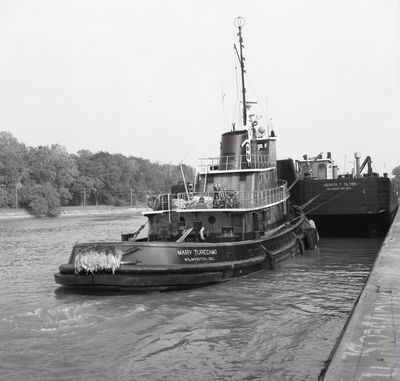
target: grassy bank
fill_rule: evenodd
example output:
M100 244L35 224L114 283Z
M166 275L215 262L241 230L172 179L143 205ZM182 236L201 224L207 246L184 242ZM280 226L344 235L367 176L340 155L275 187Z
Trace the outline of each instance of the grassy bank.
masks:
M103 205L101 206L72 206L62 207L59 217L66 217L86 215L99 215L122 214L139 214L146 209L143 207L119 207ZM0 219L28 218L36 218L32 215L27 211L23 209L0 208Z
M126 214L124 213L139 214L146 209L142 207L135 207L125 206L121 207L102 205L104 206L91 206L63 207L61 212L60 217L65 216L90 215L95 214L99 215L104 214Z

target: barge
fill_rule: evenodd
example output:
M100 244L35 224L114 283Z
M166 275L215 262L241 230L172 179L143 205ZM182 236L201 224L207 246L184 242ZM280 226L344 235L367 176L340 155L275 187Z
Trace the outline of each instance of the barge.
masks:
M315 221L319 231L323 235L349 235L374 237L385 236L392 222L398 208L398 194L387 174L380 175L373 171L371 157L367 156L361 164L361 154L355 152L355 166L350 173L338 175L338 168L329 151L324 158L322 153L314 157L303 156L303 160L296 160L296 170L298 177L291 192L293 202L303 206L304 211L308 217Z

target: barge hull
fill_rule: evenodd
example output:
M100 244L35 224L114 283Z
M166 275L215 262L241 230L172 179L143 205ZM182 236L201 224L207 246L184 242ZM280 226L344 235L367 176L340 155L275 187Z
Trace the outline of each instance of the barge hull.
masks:
M397 208L392 213L384 212L376 214L311 214L307 216L313 220L318 228L318 232L322 235L327 236L333 236L338 235L343 236L376 237L381 237L385 236L390 227Z
M385 236L392 222L398 207L397 196L389 178L379 177L364 177L360 178L317 180L302 180L297 186L297 202L301 205L306 204L304 211L310 219L314 220L320 234L325 235L350 235L374 237L379 236Z

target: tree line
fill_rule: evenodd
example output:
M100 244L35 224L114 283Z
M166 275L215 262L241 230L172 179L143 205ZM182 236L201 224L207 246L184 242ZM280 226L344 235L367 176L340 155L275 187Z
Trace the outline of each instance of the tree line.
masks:
M397 192L400 194L400 165L396 167L392 170L393 179L392 177L392 180L393 184Z
M75 154L69 154L65 147L56 144L49 146L28 147L19 141L9 132L0 131L0 208L20 207L29 210L34 214L40 215L55 216L60 213L62 206L73 205L113 205L117 206L132 205L142 205L148 193L161 193L170 191L171 186L182 180L181 167L176 165L155 163L145 159L132 156L127 157L121 154L112 154L102 151L95 153L85 150L79 151ZM183 164L182 168L186 181L192 182L194 177L194 171L192 167Z

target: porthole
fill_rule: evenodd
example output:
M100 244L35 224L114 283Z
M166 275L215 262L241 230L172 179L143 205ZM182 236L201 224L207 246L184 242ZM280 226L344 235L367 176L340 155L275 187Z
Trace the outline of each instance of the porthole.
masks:
M208 221L210 224L214 224L216 222L216 218L213 216L209 216Z

